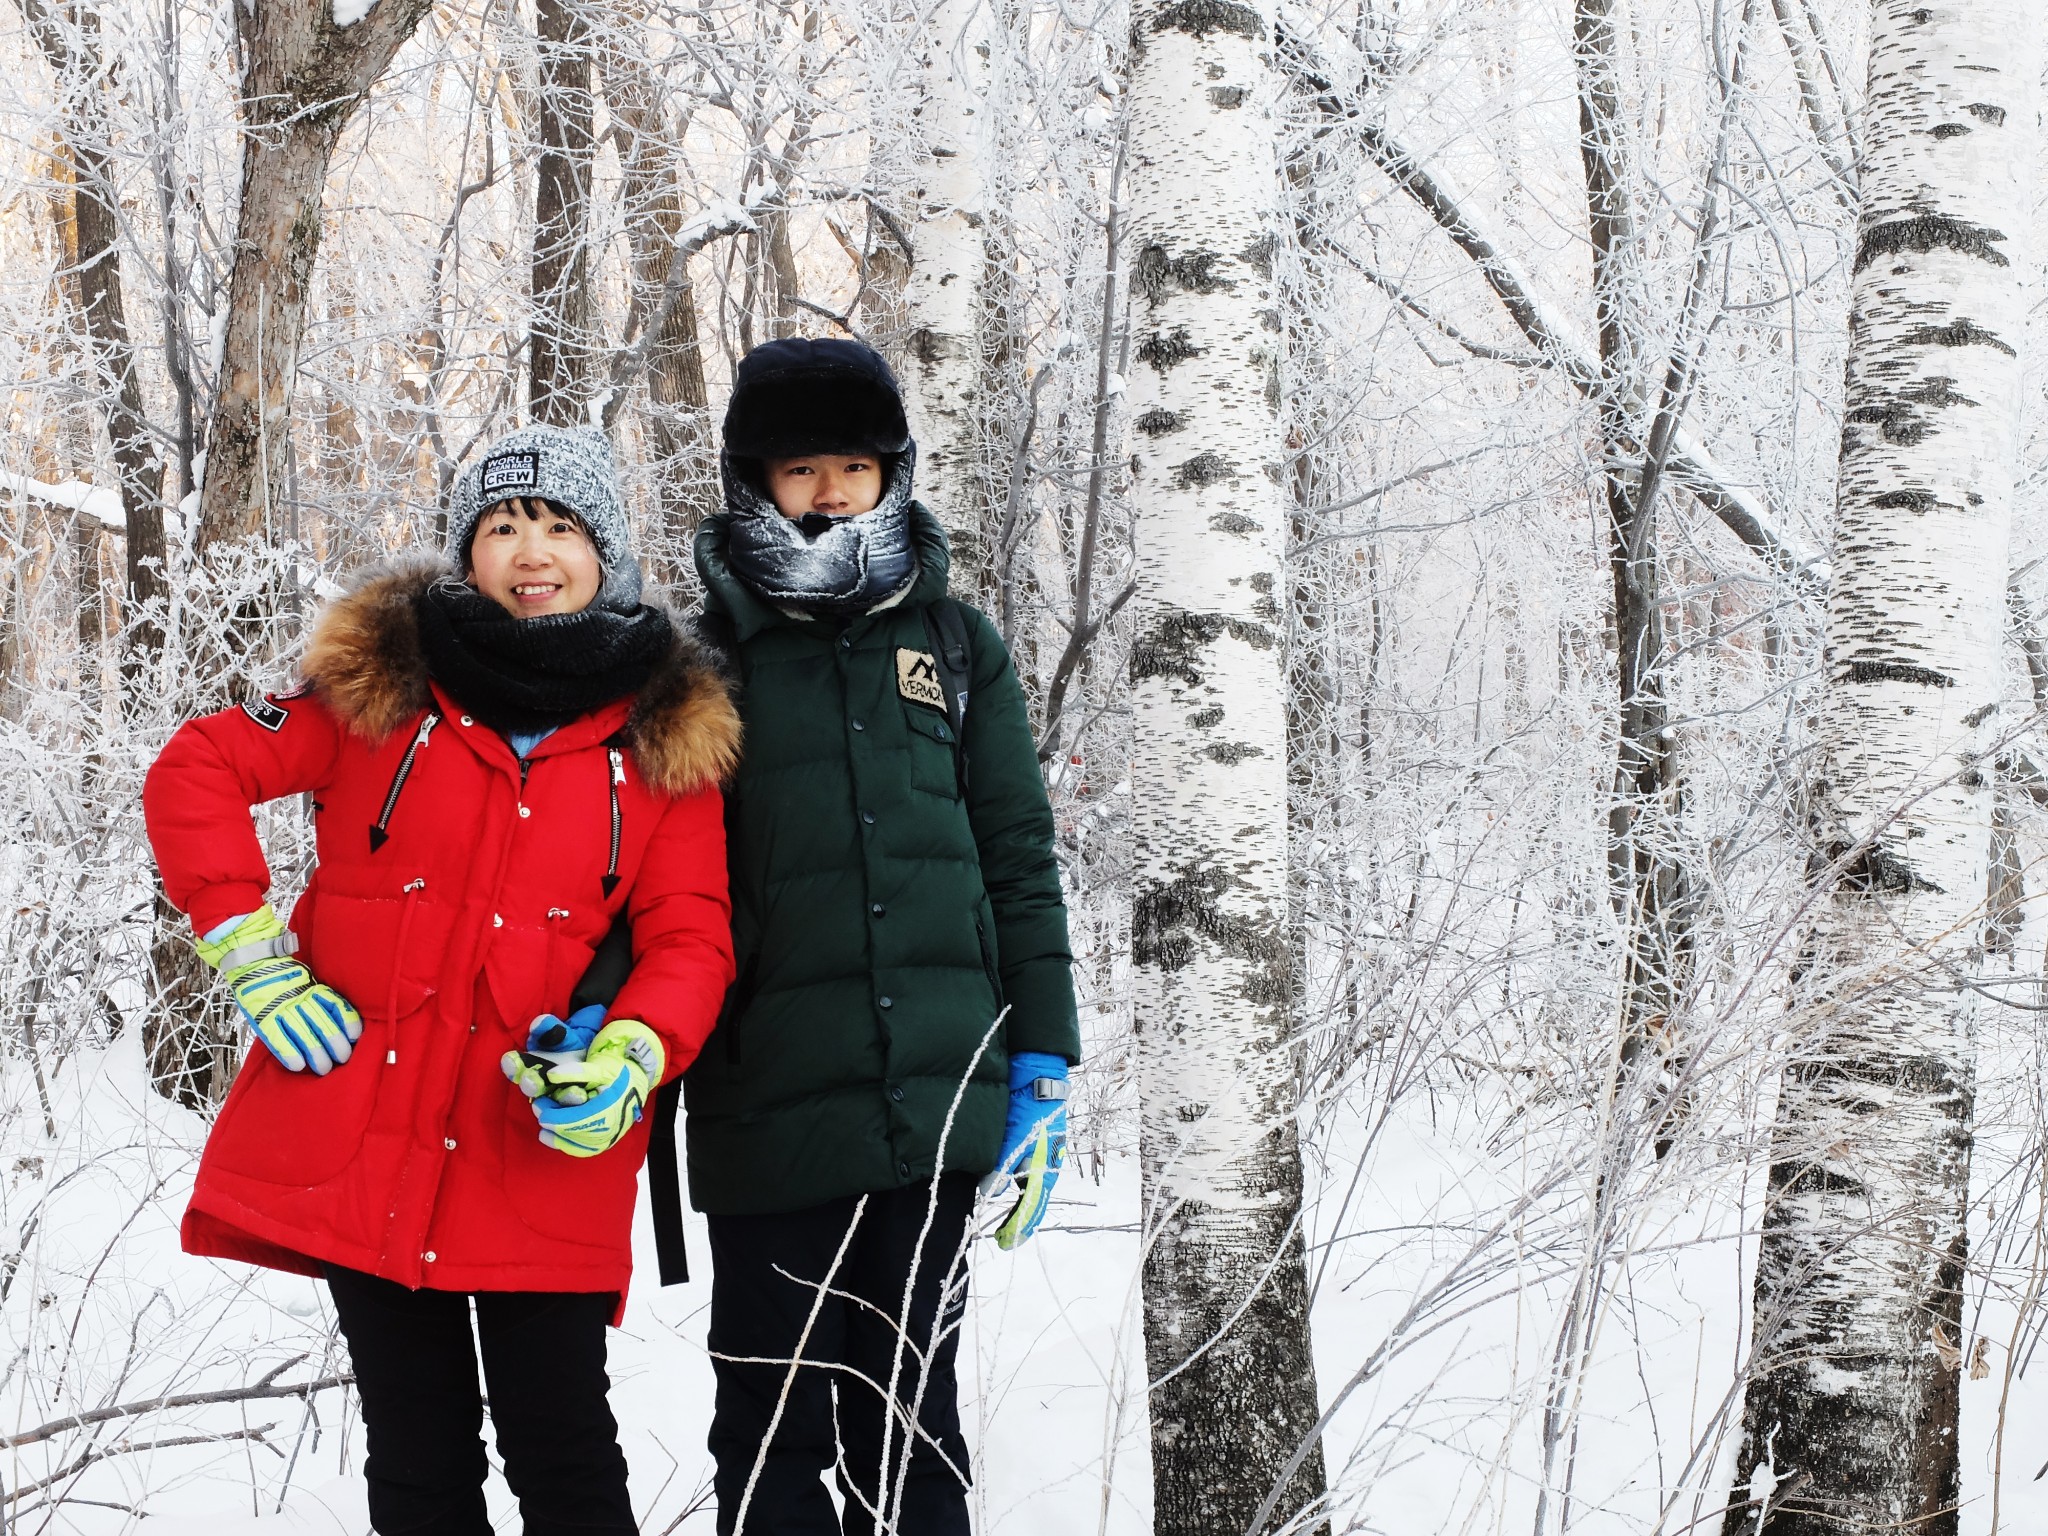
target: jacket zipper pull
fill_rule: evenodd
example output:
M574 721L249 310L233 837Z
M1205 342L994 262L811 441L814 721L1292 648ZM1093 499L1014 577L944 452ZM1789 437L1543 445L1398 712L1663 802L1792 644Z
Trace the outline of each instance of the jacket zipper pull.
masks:
M428 742L431 732L441 718L437 710L430 710L423 719L413 740L409 745L397 769L378 818L369 831L370 851L375 854L388 840L388 826L404 786L413 768L417 754Z
M614 892L620 881L618 872L622 835L622 820L619 793L619 786L624 783L623 755L619 748L608 748L610 771L608 787L610 807L610 843L607 869L602 881L603 894L608 899Z

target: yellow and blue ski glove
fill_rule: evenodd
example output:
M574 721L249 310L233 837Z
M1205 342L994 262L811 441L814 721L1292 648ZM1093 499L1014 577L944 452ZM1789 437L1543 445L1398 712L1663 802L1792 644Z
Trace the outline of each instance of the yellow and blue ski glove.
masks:
M652 1028L636 1020L616 1020L604 1025L591 1041L583 1062L552 1066L545 1075L549 1091L531 1101L543 1144L572 1156L591 1157L611 1149L639 1121L665 1066L665 1051Z
M1005 1177L1014 1176L1021 1191L1018 1201L995 1233L999 1248L1009 1252L1033 1235L1044 1217L1064 1159L1067 1137L1068 1064L1063 1057L1048 1053L1022 1052L1011 1055L1009 1067L1009 1102L1002 1150L995 1170L981 1184L983 1196L995 1194Z
M502 1072L530 1099L538 1099L552 1092L552 1073L560 1067L582 1064L592 1042L604 1024L605 1004L590 1004L571 1013L566 1020L551 1014L541 1014L532 1020L524 1050L505 1052L501 1059Z
M318 982L304 965L292 958L298 942L267 903L257 911L215 929L195 942L199 956L228 982L236 1004L252 1031L288 1071L310 1070L321 1077L348 1060L363 1028L358 1011L336 991Z

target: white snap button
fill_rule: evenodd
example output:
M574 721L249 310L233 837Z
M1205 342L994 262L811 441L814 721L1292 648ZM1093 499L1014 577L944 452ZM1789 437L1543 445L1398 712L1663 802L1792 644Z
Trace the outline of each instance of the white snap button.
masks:
M473 718L466 714L460 717L460 724L466 728L474 724Z
M530 808L520 804L518 813L521 818L528 818L531 814Z
M397 1058L395 1049L387 1050L386 1065L395 1065Z
M428 1263L432 1263L436 1261L437 1256L434 1251L430 1250L423 1253L423 1260Z
M452 1151L457 1148L457 1141L453 1138L444 1138L444 1146L446 1150Z
M493 914L493 927L503 927L503 922L502 916L497 914Z

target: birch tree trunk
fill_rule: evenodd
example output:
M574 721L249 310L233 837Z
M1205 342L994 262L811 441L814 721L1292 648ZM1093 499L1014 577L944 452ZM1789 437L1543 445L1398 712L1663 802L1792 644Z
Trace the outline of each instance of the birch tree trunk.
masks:
M241 108L245 130L240 195L220 380L209 422L200 511L199 548L258 537L284 469L289 405L321 231L324 184L336 141L356 109L430 6L430 0L374 0L367 14L346 27L334 23L331 0L265 0L231 7L247 66Z
M1882 1530L1941 1536L1957 1531L1961 1295L1973 1100L1973 994L1958 982L1980 966L1991 825L1989 754L1999 737L2008 532L2017 470L2027 266L2021 250L2031 209L2042 15L2035 0L1929 7L1912 0L1873 4L1863 198L1855 260L1821 742L1814 780L1822 891L1805 959L1799 1047L1781 1088L1757 1282L1757 1334L1728 1532L1799 1536Z
M1272 11L1230 0L1140 0L1133 17L1128 184L1137 356L1131 406L1140 434L1134 477L1140 618L1131 662L1136 890L1133 944L1148 1242L1143 1273L1158 1536L1214 1536L1283 1522L1320 1498L1324 1487L1300 1225L1301 1171L1288 1059L1287 778L1281 615L1285 495L1272 477L1282 451L1276 417L1280 336L1273 260L1281 218L1275 132Z
M923 17L925 51L918 118L926 141L913 237L915 245L905 293L911 327L905 351L907 415L919 450L918 479L950 536L956 585L965 592L979 591L989 575L978 425L980 330L979 301L987 260L983 219L984 105L987 89L988 10L984 0L937 0Z
M589 224L594 143L593 63L590 24L580 0L537 0L538 72L537 125L541 148L537 170L531 281L532 313L528 408L534 421L559 427L584 424L594 384L593 311L589 279Z

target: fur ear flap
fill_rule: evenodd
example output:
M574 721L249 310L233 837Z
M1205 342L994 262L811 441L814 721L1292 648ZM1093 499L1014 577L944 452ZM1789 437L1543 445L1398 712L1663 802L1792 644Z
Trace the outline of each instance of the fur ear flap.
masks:
M679 797L712 788L729 779L739 763L742 729L726 684L701 643L678 628L667 657L641 691L625 730L640 775L659 792Z
M355 734L373 742L384 740L432 703L427 667L420 646L414 602L428 584L449 574L439 560L413 557L377 569L348 594L330 604L316 623L302 667L302 676Z

